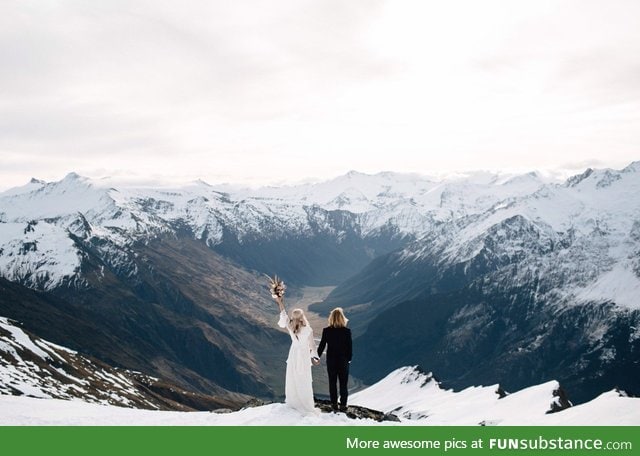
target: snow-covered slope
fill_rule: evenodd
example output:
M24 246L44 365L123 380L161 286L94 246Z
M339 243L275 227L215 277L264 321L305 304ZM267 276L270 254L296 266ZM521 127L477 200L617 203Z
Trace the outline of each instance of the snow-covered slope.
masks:
M532 276L561 278L554 290L546 290L565 303L576 303L594 301L612 302L631 309L640 309L640 165L635 162L622 170L588 170L581 175L573 177L563 184L547 185L528 195L507 199L481 214L463 217L442 227L406 248L402 256L403 261L417 261L437 255L442 269L451 264L469 265L477 258L483 255L500 267L516 263L523 265L516 274L507 278L512 284L527 283Z
M154 410L185 410L235 407L234 402L187 392L175 386L138 372L114 368L94 359L90 359L77 352L42 339L24 331L16 322L0 317L0 395L27 396L33 398L80 400L88 403Z
M470 387L458 392L443 389L434 376L414 366L399 368L377 383L351 396L350 403L397 414L403 422L426 425L630 425L640 425L640 399L628 397L619 391L610 391L585 404L574 406L566 399L565 394L557 381L532 386L510 394L505 392L497 385L482 387Z
M0 274L12 281L29 283L32 287L46 290L54 288L62 284L65 279L69 280L79 272L81 263L81 256L67 232L54 224L43 221L39 223L35 222L19 223L12 222L6 223L0 223L0 239L2 243L0 250Z
M141 397L130 377L121 372L113 373L97 366L76 352L40 339L32 338L20 328L5 318L0 317L0 393L22 395L39 398L55 398L70 399L76 397L81 397L90 402L128 406L133 406L132 396L142 400L143 404L150 408L158 407Z
M0 425L297 425L328 425L333 426L356 425L579 425L640 425L640 399L625 397L616 392L606 393L586 404L551 413L546 412L559 401L554 393L558 388L557 382L550 382L505 395L497 393L497 386L472 388L459 392L442 390L432 376L412 367L406 367L393 372L381 382L353 395L350 403L376 409L384 409L398 413L399 422L386 421L378 422L368 419L351 419L342 413L319 413L303 415L281 403L249 408L230 413L190 412L170 412L135 410L111 406L103 406L81 402L9 396L0 396Z
M438 381L429 373L425 373L415 366L397 369L379 382L351 396L351 403L371 408L375 408L387 413L392 412L406 420L417 420L424 424L463 425L476 424L493 425L526 418L541 420L543 416L552 411L556 412L571 406L565 397L557 381L552 381L510 394L506 393L497 385L482 387L470 387L458 392L443 389Z

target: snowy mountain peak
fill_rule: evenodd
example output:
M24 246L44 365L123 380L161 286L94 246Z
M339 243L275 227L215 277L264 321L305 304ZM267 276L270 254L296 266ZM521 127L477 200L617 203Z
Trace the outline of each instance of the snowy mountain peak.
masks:
M640 172L640 160L631 163L622 170L622 172L629 173L631 173Z
M581 183L584 180L591 176L594 171L592 168L587 168L583 173L573 176L568 179L567 180L565 184L568 187L574 187Z
M425 372L420 366L417 365L413 366L408 366L398 369L390 374L394 380L397 378L401 384L417 384L421 388L425 387L427 384L434 383L439 386L440 384L434 376L432 372Z
M533 171L528 173L511 177L509 177L505 180L503 182L499 182L500 185L509 186L519 185L523 184L527 184L531 182L541 184L545 183L543 177L538 171Z
M198 179L194 181L193 180L193 184L200 186L208 187L212 187L212 185L202 179Z
M65 180L85 180L88 179L84 177L75 172L70 172L62 179Z

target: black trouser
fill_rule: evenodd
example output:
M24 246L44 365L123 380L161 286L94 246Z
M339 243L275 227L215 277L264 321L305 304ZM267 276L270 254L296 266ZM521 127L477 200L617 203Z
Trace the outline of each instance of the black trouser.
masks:
M334 405L338 405L337 382L339 382L340 390L340 406L347 406L348 391L347 387L349 371L349 362L341 359L333 360L327 359L327 368L329 380L329 390L331 403Z

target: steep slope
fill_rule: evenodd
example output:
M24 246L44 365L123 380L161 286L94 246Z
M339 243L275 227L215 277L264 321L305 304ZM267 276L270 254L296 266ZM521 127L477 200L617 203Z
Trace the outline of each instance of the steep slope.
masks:
M90 359L74 351L39 338L23 330L16 322L0 317L0 394L21 395L38 398L79 399L85 402L142 409L161 410L210 410L224 408L238 408L249 400L239 395L229 395L225 398L209 396L185 391L175 385L137 372L114 368L95 359Z
M461 291L405 302L384 312L374 319L365 333L353 343L359 357L352 370L367 382L381 377L383 367L394 368L413 361L432 364L447 385L462 388L478 383L500 383L507 389L514 390L555 377L572 392L572 397L578 402L586 401L603 391L617 387L633 392L638 391L638 355L640 348L636 329L640 319L637 312L619 311L610 304L567 307L559 311L549 302L532 299L530 290L510 290L504 293L471 287Z
M622 170L590 170L559 185L547 185L530 195L501 202L484 212L445 222L404 249L376 259L360 273L337 288L317 309L325 310L338 305L346 307L357 334L363 335L356 342L361 362L354 364L354 372L365 380L375 381L390 369L404 364L428 362L449 383L458 387L500 381L511 390L552 377L569 387L578 401L588 400L603 390L617 387L640 392L640 334L637 329L640 318L640 235L640 171L636 163Z

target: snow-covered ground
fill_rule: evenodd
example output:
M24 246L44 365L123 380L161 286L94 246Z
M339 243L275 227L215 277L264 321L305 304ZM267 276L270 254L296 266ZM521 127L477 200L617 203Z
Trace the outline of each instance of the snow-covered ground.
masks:
M144 426L155 425L164 426L251 425L367 425L380 424L370 420L353 420L342 414L317 413L310 415L303 415L281 403L271 404L230 413L196 412L161 412L91 404L77 400L71 401L10 396L0 396L0 425L124 425L128 426L137 425Z
M498 386L468 388L460 392L442 390L430 374L425 374L413 367L405 367L395 371L378 383L352 396L350 404L361 405L385 411L395 411L401 422L384 421L380 423L367 419L352 419L341 413L316 413L304 416L281 402L229 413L199 412L172 412L143 410L86 403L78 400L39 399L21 396L0 396L0 425L177 425L181 426L272 425L328 425L333 426L356 425L561 425L640 425L640 399L625 397L616 392L608 392L590 402L550 414L545 413L557 399L552 393L559 385L554 381L528 388L501 398L496 392Z

